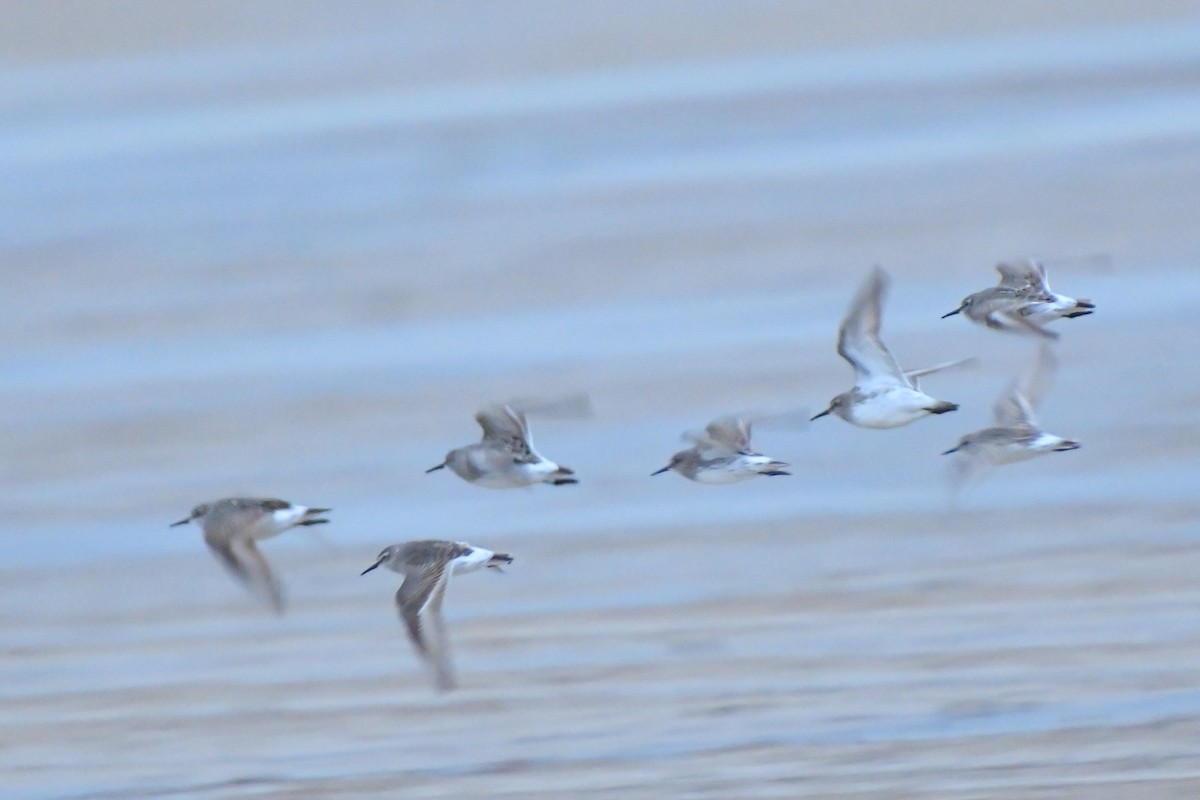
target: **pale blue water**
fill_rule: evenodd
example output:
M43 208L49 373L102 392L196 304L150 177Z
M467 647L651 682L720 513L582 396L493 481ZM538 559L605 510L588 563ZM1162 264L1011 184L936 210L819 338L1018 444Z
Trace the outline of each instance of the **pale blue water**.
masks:
M275 692L280 682L318 681L318 694L263 702L301 712L376 708L370 683L410 665L396 640L367 657L355 650L378 621L346 610L369 594L385 616L390 581L350 583L359 555L415 535L512 543L647 532L649 566L600 549L577 578L569 549L481 590L460 617L629 612L812 586L814 594L862 593L869 615L829 621L795 601L797 637L690 630L675 650L624 634L582 646L545 637L532 649L463 656L474 670L630 670L635 676L593 689L622 700L579 722L516 680L538 715L510 738L485 708L480 730L430 715L431 744L395 766L412 778L488 774L525 759L539 767L670 760L739 746L827 747L1168 724L1197 715L1196 689L1177 675L1200 664L1190 629L1194 592L1151 594L1160 560L1140 571L1141 548L1194 558L1200 244L1193 221L1200 173L1200 24L1146 23L825 50L680 57L618 66L441 79L419 68L440 47L469 51L486 24L450 42L423 41L393 20L374 33L9 68L0 74L0 260L6 300L0 319L0 478L4 491L0 567L13 579L3 643L11 729L123 719L105 693L179 689L163 706L175 725L232 712L221 696L183 695L237 661L237 680ZM828 418L803 430L759 430L760 449L794 462L796 476L717 490L650 474L679 446L678 434L729 410L819 408L852 380L833 348L837 323L862 273L877 261L896 277L883 334L907 366L978 354L981 367L927 381L962 410L894 432L860 431ZM342 742L304 729L239 754L169 727L138 742L151 750L137 769L118 766L128 739L53 745L34 736L9 758L13 797L254 793L312 777L390 775L398 738ZM1095 316L1060 323L1062 370L1042 415L1048 429L1083 440L1084 449L1000 471L949 512L938 453L989 419L990 403L1028 356L1029 344L938 316L993 280L992 261L1027 252L1064 259L1051 273L1056 289L1098 300ZM339 578L320 572L321 543L295 536L269 543L304 614L280 621L226 615L238 587L192 575L216 570L195 531L166 529L197 501L245 490L336 508L326 536ZM478 435L470 414L488 399L581 391L593 395L595 419L534 422L539 448L579 471L579 487L491 493L424 469ZM716 671L756 659L804 664L803 677L739 670L728 692L771 701L720 726L666 713L648 720L663 694L700 702L716 691L711 680L662 686L637 677L659 659L690 663L689 647L713 654ZM672 571L673 547L652 537L718 525L776 534L779 564L726 547L711 565L690 551ZM1063 654L1064 665L922 670L922 660L1045 652L1057 646L1150 652L1138 667ZM981 597L927 613L920 598L961 582ZM871 521L892 513L908 521L905 536L874 534ZM46 704L73 691L92 692L75 716ZM830 521L822 538L791 538L816 519ZM356 656L313 661L312 650L333 647ZM914 604L875 610L879 592ZM1111 269L1070 259L1106 253ZM1060 577L1052 563L1084 553ZM200 606L195 619L158 611ZM1009 533L987 527L1016 513ZM1134 740L1120 754L1149 758ZM994 584L1018 587L993 602Z

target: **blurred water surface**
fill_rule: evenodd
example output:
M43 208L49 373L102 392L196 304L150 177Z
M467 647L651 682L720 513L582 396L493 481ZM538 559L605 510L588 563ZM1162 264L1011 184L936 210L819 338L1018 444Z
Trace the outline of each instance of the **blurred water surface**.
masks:
M0 250L7 302L0 323L4 575L7 727L11 796L321 793L335 777L345 792L383 792L397 770L432 796L438 776L508 775L504 791L611 792L614 771L675 782L690 796L720 796L740 769L789 796L919 783L923 754L912 749L908 777L824 770L806 788L788 751L945 739L970 777L944 782L941 796L991 786L967 740L1039 733L1159 725L1153 742L1127 736L1120 758L1181 752L1197 708L1198 641L1192 627L1194 552L1200 247L1194 219L1200 164L1200 16L1192 3L1026 5L982 17L955 5L908 3L905 15L820 4L592 4L503 7L467 4L303 6L287 25L225 7L189 28L193 7L149 12L140 35L130 5L110 3L112 48L63 39L48 11L24 7L14 25L32 33L0 71ZM980 367L927 380L962 410L896 431L862 431L828 418L802 430L759 430L760 449L795 463L794 477L720 489L650 475L679 445L678 434L726 411L819 409L852 378L832 347L845 304L873 262L894 274L883 334L906 367L977 354ZM1098 301L1096 315L1060 323L1062 371L1041 415L1048 429L1085 442L1083 450L1003 469L949 510L939 452L989 420L991 402L1032 353L1030 343L938 317L994 280L993 262L1022 253L1049 258L1056 289ZM431 731L423 746L377 715L335 748L323 732L369 708L409 661L386 609L391 583L353 580L382 544L428 535L526 551L504 582L454 587L475 676L461 715L430 700L414 668L400 688ZM290 535L268 545L297 606L286 622L260 618L212 563L195 530L165 528L198 501L246 491L337 509L323 540ZM588 391L597 411L591 420L533 420L539 449L580 473L579 487L491 493L425 469L478 434L470 415L485 401ZM562 701L487 743L463 730L511 717L549 691ZM232 762L215 731L233 723L271 745ZM314 698L291 734L269 720L292 691ZM696 753L718 753L709 785L681 778ZM312 661L325 641L357 654L352 662ZM1196 776L1195 755L1149 777ZM137 743L151 750L134 769L118 752ZM1011 659L1055 651L1044 672ZM731 754L756 747L761 775ZM129 733L155 718L156 743ZM579 646L575 625L607 632ZM512 641L488 638L502 615ZM211 700L215 684L236 682L225 700Z

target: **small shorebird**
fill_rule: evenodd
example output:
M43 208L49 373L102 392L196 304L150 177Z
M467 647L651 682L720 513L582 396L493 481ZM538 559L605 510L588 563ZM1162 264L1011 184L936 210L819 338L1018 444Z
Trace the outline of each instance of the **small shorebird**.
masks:
M725 484L739 482L760 475L776 476L791 474L783 470L790 465L753 451L750 439L752 422L748 419L734 416L723 416L709 423L703 435L687 434L695 443L693 447L676 453L672 456L668 465L651 474L657 475L672 469L690 480L710 484Z
M456 685L441 609L450 576L477 570L484 567L497 568L514 561L511 555L472 546L466 543L437 540L420 540L390 546L382 550L374 563L363 571L364 575L382 565L404 575L404 580L396 594L396 602L399 613L417 653L433 670L437 688L443 691L454 689Z
M478 411L474 417L483 430L482 441L450 451L443 462L425 471L430 473L447 467L461 478L476 485L488 488L508 488L529 486L539 483L558 485L578 483L572 470L542 457L533 447L525 412L509 404L491 404Z
M261 599L268 603L276 613L283 613L285 603L281 586L254 542L272 537L292 527L324 524L329 521L318 516L332 510L327 508L312 508L276 499L228 498L196 506L188 517L171 524L171 528L195 521L201 525L206 543L230 573Z
M1056 361L1048 345L1043 344L1039 349L1033 364L1010 386L994 406L995 425L963 436L955 446L942 455L956 454L956 480L960 482L981 468L1018 462L1046 453L1074 450L1080 447L1079 443L1041 430L1034 411L1048 389Z
M1096 305L1089 300L1073 298L1050 291L1045 265L1033 259L1017 259L995 265L1002 278L998 285L972 294L963 299L960 307L942 316L946 318L962 312L971 320L996 330L1029 333L1049 339L1058 339L1058 334L1042 326L1059 318L1072 318L1093 313Z
M839 329L837 352L854 367L856 376L854 389L835 396L827 409L813 416L814 420L832 413L855 425L870 428L892 428L904 425L931 414L940 414L956 410L957 404L936 399L919 391L917 379L922 376L967 363L970 359L951 362L920 370L903 371L893 355L880 339L881 307L888 283L887 273L876 267L856 295Z

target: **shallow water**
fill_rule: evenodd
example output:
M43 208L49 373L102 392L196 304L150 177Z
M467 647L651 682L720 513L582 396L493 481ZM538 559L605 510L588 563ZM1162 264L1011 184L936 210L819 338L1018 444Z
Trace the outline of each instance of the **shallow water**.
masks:
M1197 777L1196 478L1200 333L1190 306L1200 290L1194 192L1200 181L1200 28L1194 6L1112 4L1018 9L990 22L926 5L886 30L799 5L753 5L754 31L632 4L616 17L588 4L555 23L573 48L475 8L412 6L408 16L365 6L334 22L303 12L290 30L255 21L248 38L188 31L84 58L46 41L42 55L0 72L1 247L9 302L0 323L5 441L0 757L5 797L162 796L444 796L912 797L1185 796ZM979 366L926 379L926 388L963 408L895 431L861 431L836 420L755 431L760 449L794 463L794 477L716 488L649 474L712 416L733 411L817 411L852 378L832 347L844 306L872 262L893 273L883 336L910 367L976 354ZM994 261L1025 252L1049 258L1055 289L1097 300L1096 315L1059 322L1061 368L1041 419L1085 447L998 471L951 506L940 452L989 420L991 402L1031 355L1031 343L938 317L993 280ZM518 553L509 574L457 580L447 607L464 690L446 699L432 695L389 609L394 577L356 576L383 544L421 536L464 539ZM236 491L335 507L333 526L264 546L289 588L290 614L271 619L218 570L194 529L166 529L197 502ZM477 435L471 414L487 400L589 392L593 419L533 421L539 449L578 470L580 486L492 493L425 469Z

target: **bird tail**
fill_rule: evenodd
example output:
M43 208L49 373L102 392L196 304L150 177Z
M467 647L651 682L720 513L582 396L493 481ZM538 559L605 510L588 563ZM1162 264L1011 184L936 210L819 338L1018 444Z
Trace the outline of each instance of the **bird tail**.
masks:
M938 401L926 409L933 414L941 414L954 411L960 408L958 404L946 401Z
M500 568L501 566L511 564L514 560L511 554L498 552L492 554L487 563L486 566L490 568Z
M575 475L574 470L560 465L558 469L547 477L547 482L557 486L562 485L577 484L578 480L573 477L569 477Z

